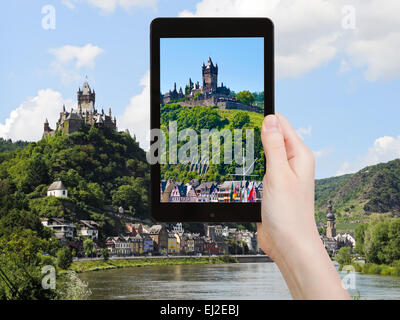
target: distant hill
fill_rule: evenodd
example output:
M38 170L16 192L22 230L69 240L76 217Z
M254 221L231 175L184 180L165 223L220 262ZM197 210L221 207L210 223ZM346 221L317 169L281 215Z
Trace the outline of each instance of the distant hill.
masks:
M12 140L10 139L6 140L2 138L0 138L0 153L9 151L13 151L18 149L22 149L28 145L29 143L30 142L20 141L12 142Z
M400 214L400 158L386 163L382 163L364 168L356 173L337 177L316 180L315 187L316 211L327 211L327 202L330 198L333 202L334 209L339 215L348 216L365 216L374 213L383 213L390 212L396 215Z

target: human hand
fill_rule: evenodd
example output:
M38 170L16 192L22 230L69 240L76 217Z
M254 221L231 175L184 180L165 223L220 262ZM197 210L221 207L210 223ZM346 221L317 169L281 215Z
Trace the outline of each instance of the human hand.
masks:
M262 127L261 136L266 158L266 172L263 182L263 193L261 217L263 222L258 224L258 241L260 248L276 262L282 273L294 298L325 299L323 298L339 299L350 298L341 285L341 281L320 239L314 218L314 170L315 162L313 154L307 147L286 119L280 114L265 116Z

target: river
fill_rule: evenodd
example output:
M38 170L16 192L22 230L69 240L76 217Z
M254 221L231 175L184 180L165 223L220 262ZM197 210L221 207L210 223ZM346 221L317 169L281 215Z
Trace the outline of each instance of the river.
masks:
M87 282L92 292L91 299L197 299L291 299L289 291L275 263L240 263L238 264L149 266L91 272L79 274L79 278ZM349 289L351 296L359 296L359 299L400 299L400 277L395 277L360 274L356 273L354 278L350 279L349 284L354 285L355 289ZM342 278L347 274L340 272Z

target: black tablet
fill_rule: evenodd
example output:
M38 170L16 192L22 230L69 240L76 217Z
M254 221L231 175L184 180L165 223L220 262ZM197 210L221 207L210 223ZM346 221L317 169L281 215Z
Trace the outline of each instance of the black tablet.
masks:
M261 200L263 189L262 181L265 171L265 160L260 137L261 124L265 115L274 113L274 73L273 24L268 18L158 18L152 21L150 29L151 68L150 72L151 90L151 139L148 159L151 165L151 208L153 219L164 222L252 222L261 221Z

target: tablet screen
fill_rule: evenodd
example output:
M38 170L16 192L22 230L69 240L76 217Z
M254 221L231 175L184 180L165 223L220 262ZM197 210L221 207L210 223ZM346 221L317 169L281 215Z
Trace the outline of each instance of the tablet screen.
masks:
M262 181L264 173L264 160L260 134L261 123L264 117L264 37L233 37L229 38L160 38L160 127L164 144L161 149L160 174L160 202L230 203L241 202L247 203L261 202L262 192Z

